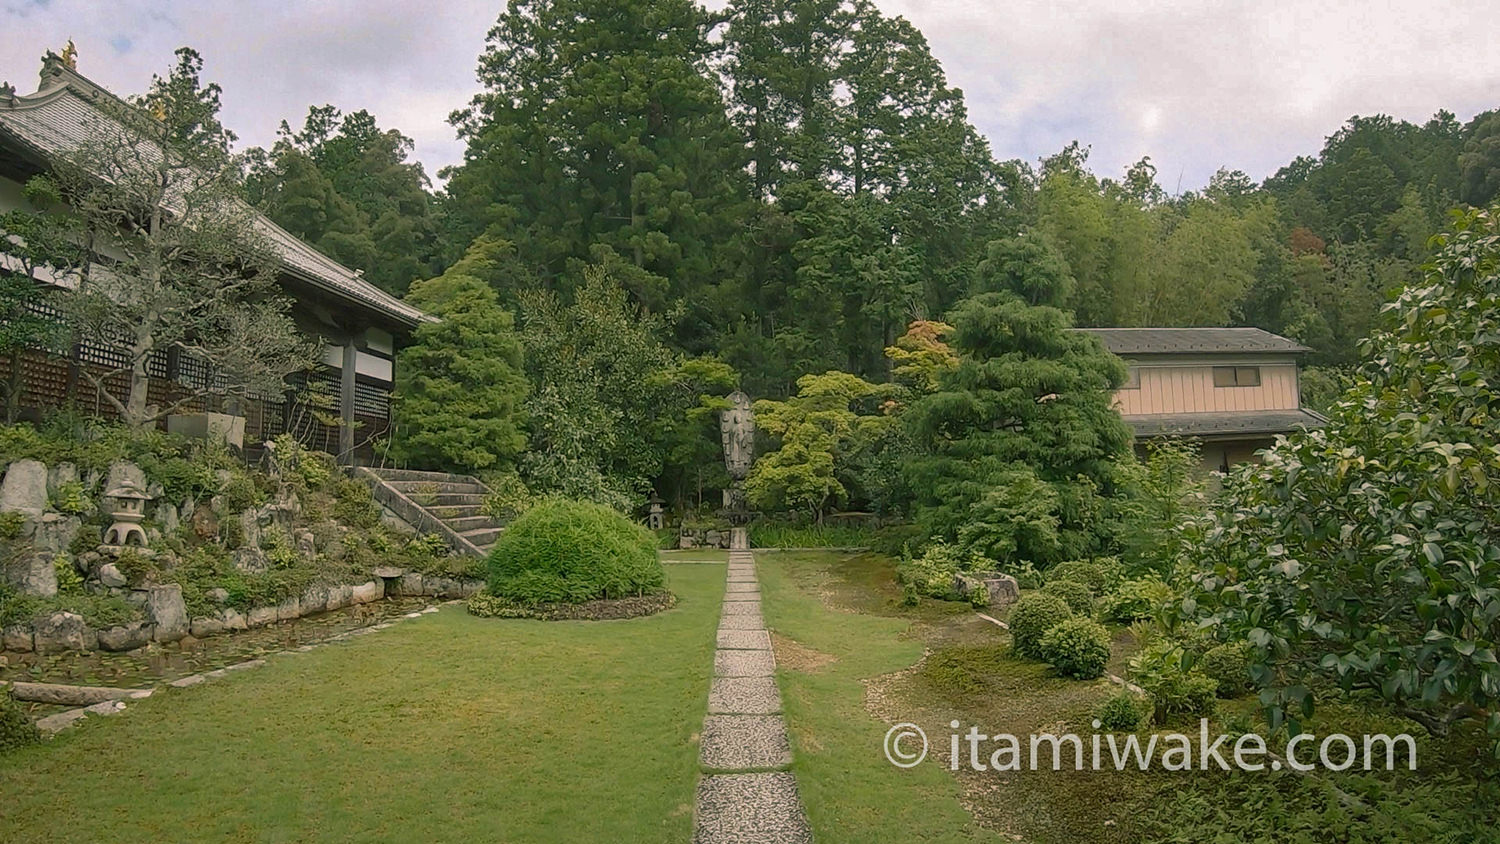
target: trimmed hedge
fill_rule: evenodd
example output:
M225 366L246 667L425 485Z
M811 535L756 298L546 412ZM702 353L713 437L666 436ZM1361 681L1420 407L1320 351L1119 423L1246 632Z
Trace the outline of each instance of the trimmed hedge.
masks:
M665 573L657 554L655 535L604 505L556 498L538 503L506 528L488 559L490 594L520 605L571 604L649 594L663 589Z
M1121 692L1105 700L1096 707L1093 714L1101 729L1111 732L1133 732L1142 726L1145 719L1141 704L1137 702L1134 695L1126 690Z
M1088 618L1073 618L1064 621L1054 627L1043 636L1040 645L1041 656L1062 674L1075 679L1094 679L1102 675L1110 657L1110 639L1108 631L1100 624Z
M1036 659L1042 658L1041 642L1046 633L1072 616L1072 612L1062 597L1044 592L1035 592L1023 595L1013 606L1007 619L1015 652L1021 656Z
M1061 597L1075 614L1088 616L1092 616L1094 608L1094 600L1093 593L1087 585L1071 580L1050 581L1044 586L1042 591Z

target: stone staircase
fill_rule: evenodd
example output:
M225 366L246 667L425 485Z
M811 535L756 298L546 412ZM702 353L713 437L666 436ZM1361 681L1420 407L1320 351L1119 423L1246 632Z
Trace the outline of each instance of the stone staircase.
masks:
M377 502L423 533L434 533L442 536L456 553L486 556L504 529L502 524L483 513L483 503L490 491L483 483L471 476L426 471L356 467L353 476L369 484Z

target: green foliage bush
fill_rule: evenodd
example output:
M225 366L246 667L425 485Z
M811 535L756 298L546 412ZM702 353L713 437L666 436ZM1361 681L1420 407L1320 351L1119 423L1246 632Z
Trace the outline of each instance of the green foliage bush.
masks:
M49 598L18 594L0 585L0 626L29 623L38 618L60 611L72 612L83 617L89 625L98 628L106 628L139 620L142 616L138 609L120 598L109 595L95 595L83 592L72 594L62 594Z
M1105 595L1100 603L1102 615L1110 620L1126 623L1150 619L1166 604L1174 598L1175 593L1169 585L1153 574L1141 579L1125 581L1114 591Z
M1073 616L1065 600L1057 595L1041 592L1033 592L1022 595L1012 608L1007 620L1012 635L1013 647L1017 654L1034 659L1042 659L1041 642L1047 632Z
M1092 591L1084 584L1070 580L1051 580L1042 590L1047 593L1057 595L1064 599L1074 614L1086 616L1092 616L1094 608L1094 600Z
M1500 662L1495 653L1494 623L1500 612L1500 536L1494 515L1500 508L1500 415L1500 386L1491 375L1500 371L1500 208L1454 214L1452 231L1434 240L1441 247L1419 281L1408 283L1385 309L1384 325L1365 344L1363 365L1321 430L1292 435L1263 453L1263 461L1233 472L1209 517L1191 529L1184 568L1195 572L1195 589L1180 603L1189 623L1213 629L1219 640L1250 643L1250 671L1273 729L1312 714L1320 685L1369 690L1435 734L1447 733L1453 720L1493 713L1500 702ZM1500 748L1500 716L1484 722Z
M1202 672L1216 682L1218 696L1224 698L1234 698L1246 693L1251 687L1249 668L1250 648L1245 642L1220 644L1203 653L1198 665Z
M1156 720L1160 723L1177 716L1198 717L1210 715L1214 708L1219 683L1195 667L1189 667L1190 652L1182 643L1168 639L1161 639L1150 644L1130 660L1130 675L1132 680L1146 691L1152 701Z
M1071 618L1061 622L1045 633L1040 643L1040 657L1066 676L1078 679L1093 679L1102 675L1110 657L1110 637L1107 628L1089 618Z
M225 480L220 489L220 494L229 513L239 513L259 505L263 500L260 490L252 478L245 474L236 474Z
M1099 728L1111 732L1132 732L1143 726L1146 714L1134 693L1123 691L1101 702L1094 710L1094 718L1100 722Z
M50 502L52 507L60 512L72 515L83 515L91 511L93 507L83 484L77 481L71 481L60 484L54 493Z
M13 699L8 691L0 689L0 753L27 745L38 743L41 739L40 732L20 705Z
M1058 581L1070 581L1084 585L1093 595L1104 594L1109 588L1111 579L1104 566L1094 561L1076 560L1060 563L1048 569L1044 573L1048 584Z
M619 598L658 591L664 586L665 574L656 551L654 535L611 509L595 503L554 498L537 504L508 527L489 556L489 589L494 596L523 605L546 603L577 603L602 598Z
M911 585L920 595L947 600L956 599L955 578L961 572L989 569L994 564L982 558L962 553L957 547L937 540L929 545L921 555L916 557L905 555L897 565L897 576L900 583Z
M381 511L368 487L359 481L347 478L337 478L334 489L335 503L332 516L339 522L355 529L372 529L379 525L381 520Z
M22 534L25 524L25 516L19 512L12 511L0 513L0 539L9 540L18 539Z
M58 591L62 594L78 594L83 592L84 579L77 571L69 557L64 554L59 554L54 557L53 564Z

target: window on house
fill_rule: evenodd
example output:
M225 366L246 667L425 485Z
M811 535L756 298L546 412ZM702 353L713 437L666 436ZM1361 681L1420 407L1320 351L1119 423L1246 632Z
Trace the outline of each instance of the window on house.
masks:
M1140 371L1138 367L1132 366L1128 368L1127 379L1121 389L1136 390L1140 389Z
M1253 387L1261 385L1260 367L1256 366L1217 366L1213 368L1213 381L1215 387Z

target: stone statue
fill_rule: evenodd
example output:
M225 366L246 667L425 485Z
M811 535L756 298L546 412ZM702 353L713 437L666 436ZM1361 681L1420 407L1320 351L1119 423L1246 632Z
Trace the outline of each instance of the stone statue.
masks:
M736 481L744 481L754 460L754 447L755 425L749 397L741 391L737 391L728 396L731 406L720 414L721 438L726 468L731 478Z

